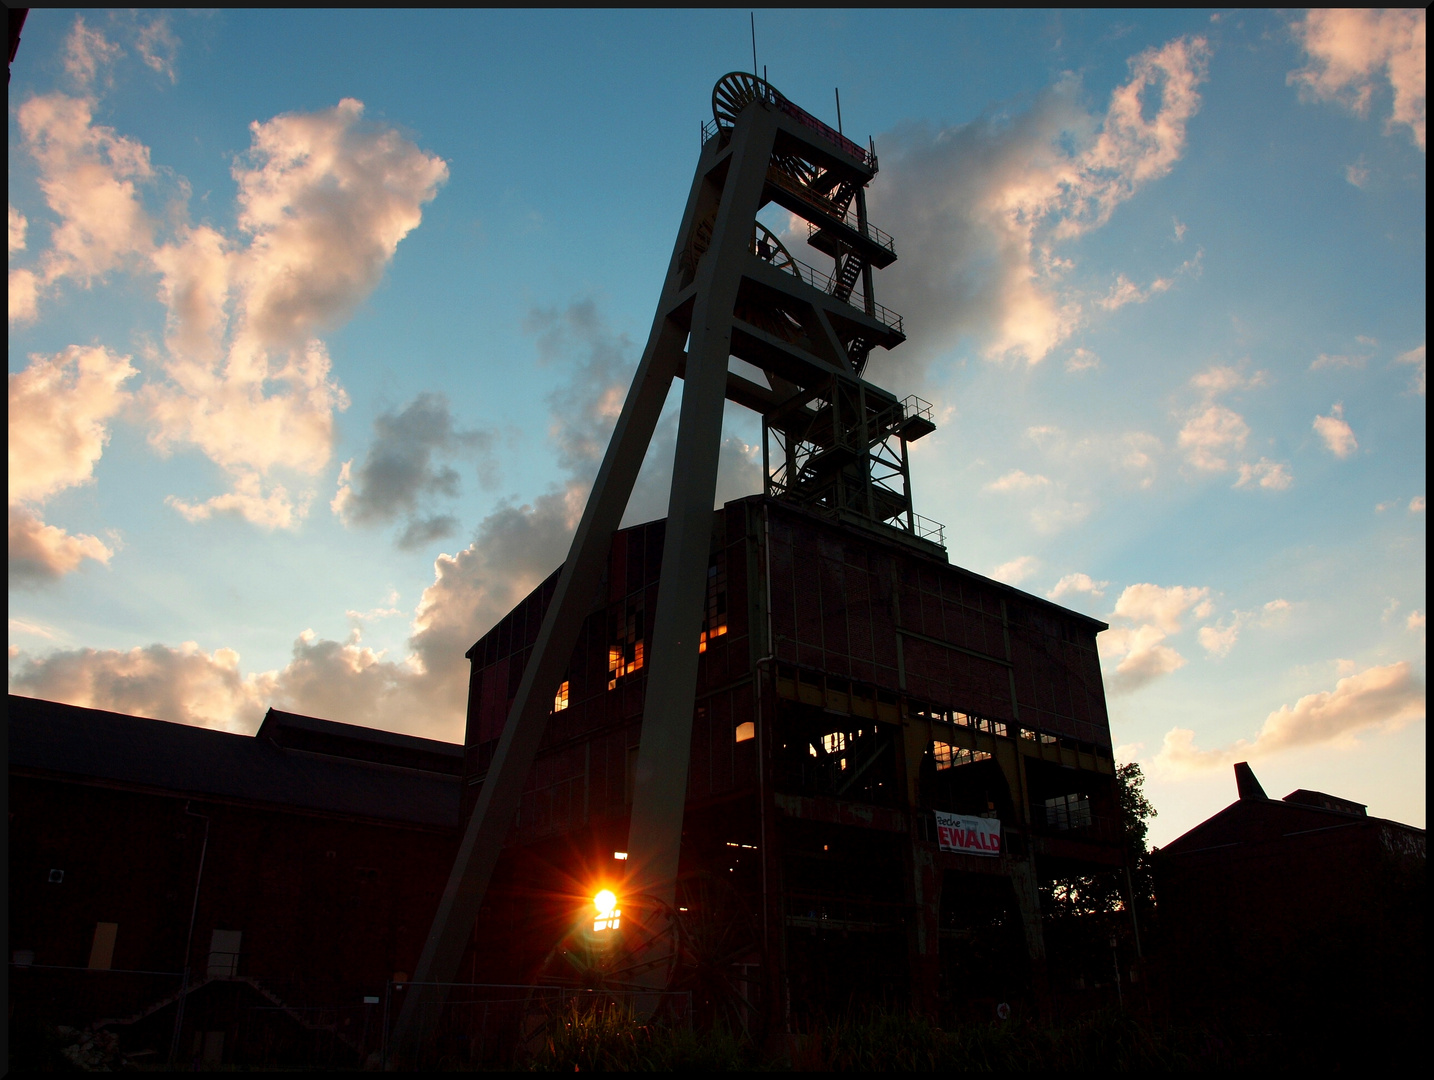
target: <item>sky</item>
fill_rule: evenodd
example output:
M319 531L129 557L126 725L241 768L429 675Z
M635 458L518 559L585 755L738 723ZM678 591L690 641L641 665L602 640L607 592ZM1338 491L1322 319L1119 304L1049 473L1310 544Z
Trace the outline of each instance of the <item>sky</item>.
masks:
M719 77L754 64L748 11L151 12L32 10L11 72L9 119L9 686L12 693L249 733L268 707L461 742L469 646L562 560L652 320ZM880 169L867 194L871 221L895 238L898 262L875 275L876 299L903 316L908 342L871 358L868 379L933 403L939 429L911 447L916 511L943 523L950 561L1110 623L1098 639L1118 760L1141 763L1163 845L1235 799L1232 763L1247 759L1272 797L1307 787L1368 804L1370 814L1425 825L1425 12L756 11L756 64L785 96L831 124L876 147ZM760 491L760 418L727 406L718 501ZM680 384L675 388L624 523L664 516ZM773 206L762 217L805 262L825 264Z

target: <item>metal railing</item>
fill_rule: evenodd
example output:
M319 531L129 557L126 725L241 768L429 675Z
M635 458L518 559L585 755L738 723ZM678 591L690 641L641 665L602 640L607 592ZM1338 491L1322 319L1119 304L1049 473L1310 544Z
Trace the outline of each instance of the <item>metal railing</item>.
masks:
M919 417L934 423L932 404L914 395L909 395L900 402L903 417Z
M856 214L849 210L841 218L843 223L879 246L895 254L894 245L894 239L888 234L868 222L863 225ZM807 222L809 239L824 228L811 222Z
M876 164L875 153L870 153L794 104L778 93L775 102L778 108L805 126L810 128L851 157L874 169Z
M831 276L793 257L790 267L783 267L812 287L828 295L836 296L836 282ZM850 306L861 310L884 325L898 333L903 333L903 320L900 315L875 302L871 304L872 311L865 311L865 302L860 293L853 292L845 302Z

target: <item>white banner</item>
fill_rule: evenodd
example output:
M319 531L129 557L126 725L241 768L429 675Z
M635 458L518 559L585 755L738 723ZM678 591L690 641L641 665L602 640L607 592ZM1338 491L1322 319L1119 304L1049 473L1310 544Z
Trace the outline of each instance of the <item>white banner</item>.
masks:
M939 845L942 850L946 850L978 855L999 856L1001 849L1001 829L999 819L961 816L935 811Z

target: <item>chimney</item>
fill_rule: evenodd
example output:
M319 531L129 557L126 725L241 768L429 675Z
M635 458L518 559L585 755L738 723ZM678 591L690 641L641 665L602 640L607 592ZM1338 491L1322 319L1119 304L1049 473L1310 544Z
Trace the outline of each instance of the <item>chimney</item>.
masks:
M1238 792L1240 800L1267 800L1268 797L1247 762L1241 762L1234 765Z

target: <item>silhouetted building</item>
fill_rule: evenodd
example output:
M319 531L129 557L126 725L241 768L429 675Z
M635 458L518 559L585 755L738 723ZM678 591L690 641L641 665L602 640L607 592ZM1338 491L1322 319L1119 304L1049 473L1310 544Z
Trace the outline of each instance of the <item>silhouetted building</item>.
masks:
M1247 763L1235 765L1239 800L1158 851L1155 860L1156 885L1171 1000L1177 1014L1218 1019L1249 1035L1313 1037L1316 1046L1359 1047L1357 1059L1370 1063L1396 1032L1422 1032L1425 994L1424 925L1425 830L1366 815L1366 805L1301 788L1278 800L1268 798Z
M108 1029L138 1061L166 1060L174 1038L183 972L190 971L179 1054L212 1062L326 1061L352 1066L380 1034L381 1015L364 997L381 998L391 978L412 972L453 852L460 797L461 747L270 710L253 737L10 695L8 704L11 1029L60 1024Z
M1122 856L1111 742L1095 639L1105 624L948 563L941 545L890 529L841 521L756 495L729 503L714 516L682 839L678 911L687 945L672 985L695 990L698 1006L741 1024L845 1007L851 999L1016 1001L1040 983L1044 960L1037 880L1120 867ZM580 982L600 978L567 934L591 914L594 889L610 883L620 892L643 710L646 665L666 522L656 521L614 533L603 590L594 599L564 677L550 692L554 708L512 832L474 933L479 980ZM556 572L473 646L465 764L465 816L481 788L557 577ZM961 819L966 827L940 834L937 811Z

